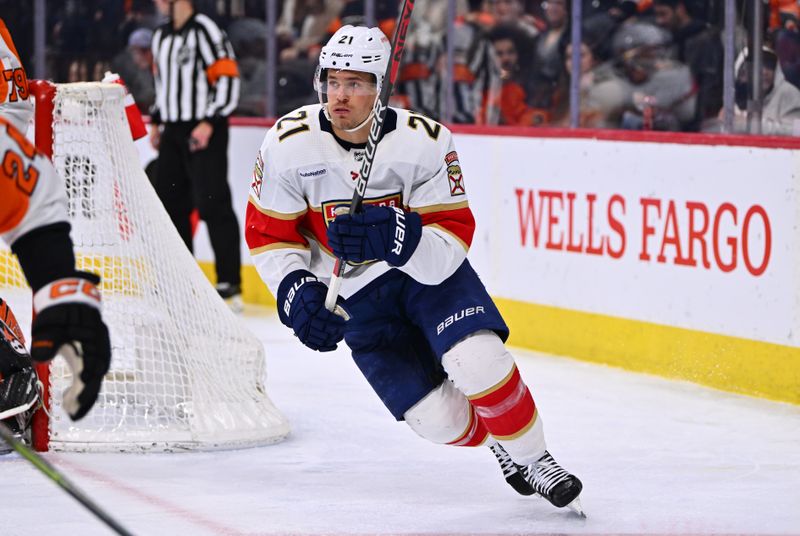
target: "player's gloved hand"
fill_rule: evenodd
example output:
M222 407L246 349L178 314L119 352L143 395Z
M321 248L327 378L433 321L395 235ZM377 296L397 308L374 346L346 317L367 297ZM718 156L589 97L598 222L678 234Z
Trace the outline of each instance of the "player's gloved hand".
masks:
M327 310L324 305L328 287L307 270L297 270L287 275L282 281L277 292L277 298L279 317L282 323L293 330L302 343L313 350L324 352L335 350L338 342L343 339L345 327L345 319ZM340 297L336 300L338 305L344 306L344 299Z
M337 216L327 229L328 243L336 256L344 260L357 263L374 260L384 260L389 264L396 267L405 265L419 244L422 234L422 222L419 213L408 212L392 207L378 207L365 205L362 212L354 215L345 214Z
M100 294L97 286L101 280L97 275L78 271L74 276L53 281L37 291L34 296L34 308L36 315L32 325L31 358L40 362L48 361L58 354L63 356L72 370L74 380L63 396L63 407L74 421L85 416L95 403L105 374L109 369L111 354L109 332L100 315Z

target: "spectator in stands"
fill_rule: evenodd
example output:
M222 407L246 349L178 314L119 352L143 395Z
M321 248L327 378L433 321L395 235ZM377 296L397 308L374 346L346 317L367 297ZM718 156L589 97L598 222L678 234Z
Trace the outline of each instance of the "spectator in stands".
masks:
M520 39L526 39L532 41L540 32L544 27L544 23L535 19L533 16L525 12L524 6L522 0L489 0L489 13L493 18L494 25L515 26L521 31Z
M227 33L239 64L241 87L238 105L235 111L235 115L254 116L265 116L267 91L266 80L266 45L265 38L267 27L265 21L252 18L240 18L235 20L227 27Z
M87 9L78 0L67 0L63 6L57 13L55 18L57 21L53 27L52 36L47 42L53 46L49 49L53 55L52 72L54 80L58 82L69 82L84 81L88 80L87 67L87 43L90 21Z
M454 80L455 108L452 121L456 123L489 124L498 124L500 114L500 97L502 82L500 75L500 68L485 30L481 23L481 1L471 0L468 13L457 19L454 30ZM438 79L444 82L445 54L447 35L441 49L442 53L436 64ZM440 83L440 113L444 111L446 88L444 83Z
M101 80L105 71L109 70L111 61L115 54L127 45L122 39L118 31L124 17L123 3L116 0L95 0L91 3L88 15L90 19L87 40L87 70L91 80Z
M654 25L643 22L625 23L614 36L612 44L618 66L628 83L632 85L630 94L622 120L621 128L630 129L659 130L682 130L693 123L695 116L696 92L693 79L687 66L670 58L669 47L671 40L669 33Z
M141 111L146 114L154 104L155 96L153 73L153 58L151 48L153 32L147 28L138 28L129 35L127 48L118 54L111 62L111 69L120 75Z
M536 38L533 49L533 60L531 90L529 96L529 103L533 107L554 111L563 95L558 95L559 81L562 77L563 67L563 50L570 38L570 25L568 0L547 0L541 3L547 28Z
M421 4L414 9L420 9L421 16L411 25L407 36L406 45L397 86L390 103L394 106L411 109L433 118L438 117L439 112L438 79L436 72L437 59L441 56L444 42L445 21L441 3L437 1L419 0Z
M800 24L800 6L796 0L770 0L770 11L769 24L771 31L780 28L797 31Z
M399 2L396 0L374 0L374 15L378 26L384 34L390 38L394 35L394 30L398 13ZM343 25L366 25L365 12L365 0L346 0L344 7L340 13L335 25L330 28L331 32L336 30Z
M540 125L546 123L548 119L547 110L538 110L529 106L527 102L527 87L529 73L521 64L519 58L519 51L525 42L524 35L517 25L508 23L496 26L489 34L500 68L502 83L500 106L500 124L522 126Z
M703 120L716 117L722 106L723 66L723 48L720 34L718 29L692 16L685 0L654 0L654 19L657 25L671 32L677 59L689 67L697 86L697 104L694 119L687 126L688 130L699 130Z
M453 38L454 84L454 108L451 122L471 124L498 124L500 117L500 97L501 87L500 68L486 33L487 15L482 9L482 0L470 0L465 12L460 13L456 19ZM447 36L443 31L438 31L426 21L421 21L412 35L410 49L401 74L397 102L436 119L444 120L447 91L445 70L446 66Z
M124 2L125 14L118 31L123 43L129 43L131 34L139 28L147 28L152 30L159 25L158 18L152 0L130 0Z
M774 34L775 50L778 57L779 64L785 78L796 87L800 88L800 29L796 26L791 29L780 29Z
M610 61L602 61L602 56L596 51L601 50L606 34L596 34L584 28L581 46L580 85L580 103L579 126L589 128L615 128L620 125L623 112L632 99L633 85L619 75ZM567 76L565 86L572 74L572 43L565 47L564 59ZM566 126L569 122L569 108L566 102L560 109L559 117L555 118L557 123Z
M282 63L304 58L316 64L316 57L322 44L328 36L330 26L336 19L344 7L346 0L285 0L283 10L278 26L278 33L282 40L289 44L280 53L280 62Z
M768 47L764 47L762 59L762 90L764 96L762 110L762 124L761 133L767 135L800 135L800 90L785 80L775 52ZM751 60L748 50L744 49L737 59L735 67L736 71L735 94L736 106L734 128L734 132L747 132L747 114L746 116L750 74L752 69Z

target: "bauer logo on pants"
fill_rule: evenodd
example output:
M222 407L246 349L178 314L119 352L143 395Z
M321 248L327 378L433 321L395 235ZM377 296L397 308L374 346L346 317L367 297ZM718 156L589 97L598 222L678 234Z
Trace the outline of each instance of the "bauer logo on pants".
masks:
M485 310L483 306L476 306L463 309L455 314L449 316L437 325L437 335L439 335L447 328L453 324L467 317L479 314L484 314Z

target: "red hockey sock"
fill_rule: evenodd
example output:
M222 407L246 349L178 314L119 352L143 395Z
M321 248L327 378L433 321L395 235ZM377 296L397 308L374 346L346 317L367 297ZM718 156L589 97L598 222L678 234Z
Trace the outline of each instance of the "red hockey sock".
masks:
M455 440L448 443L448 445L459 446L468 446L466 447L478 446L484 443L489 435L489 431L481 418L477 415L474 407L470 405L469 412L469 422L463 434Z
M530 391L522 380L515 364L510 373L496 385L478 394L468 397L477 414L494 437L499 440L511 440L519 437L532 428L537 420L537 410Z

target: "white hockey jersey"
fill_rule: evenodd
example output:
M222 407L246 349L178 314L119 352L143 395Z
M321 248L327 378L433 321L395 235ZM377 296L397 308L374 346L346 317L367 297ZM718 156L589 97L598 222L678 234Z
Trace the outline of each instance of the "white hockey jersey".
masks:
M321 104L302 107L279 119L267 134L257 156L247 209L245 235L255 266L274 295L284 276L297 269L310 270L323 281L329 281L335 259L328 245L326 231L337 206L349 206L365 152L364 144L352 144L334 137L330 122L324 117ZM368 204L398 207L420 213L424 227L421 242L406 265L397 268L423 284L438 284L454 273L464 260L472 239L475 223L468 203L460 166L450 131L439 123L411 111L388 108L382 138L378 144L364 200ZM340 294L346 298L393 267L383 261L347 267Z
M0 235L7 244L11 245L20 237L36 228L53 223L67 221L67 199L63 184L49 159L37 151L31 142L5 118L0 115L0 153L3 159L3 164L0 168Z
M12 39L4 21L0 17L0 64L2 64L2 74L0 78L0 116L10 120L19 131L26 133L33 113L33 103L30 98L27 77Z

